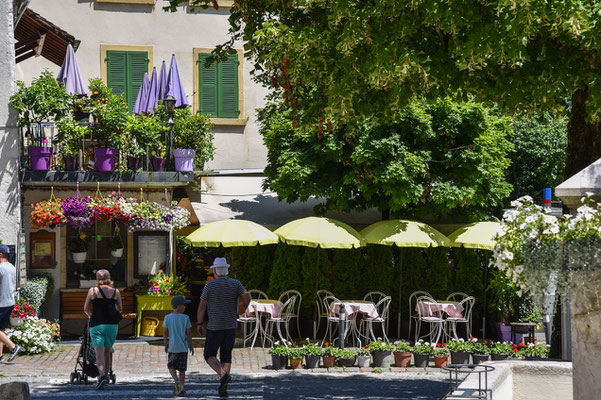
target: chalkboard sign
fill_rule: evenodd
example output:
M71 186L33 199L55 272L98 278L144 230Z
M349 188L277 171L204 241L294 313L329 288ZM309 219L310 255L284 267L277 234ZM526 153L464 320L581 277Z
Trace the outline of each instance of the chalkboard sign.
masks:
M134 275L136 278L157 273L160 269L169 274L169 232L162 232L154 231L152 232L134 232L134 251L135 255L134 262Z

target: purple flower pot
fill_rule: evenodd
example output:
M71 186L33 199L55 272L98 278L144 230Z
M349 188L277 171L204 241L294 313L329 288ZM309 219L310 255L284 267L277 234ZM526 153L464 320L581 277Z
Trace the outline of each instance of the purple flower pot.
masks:
M65 170L68 171L74 171L78 169L78 161L79 156L67 156L69 157L64 157L65 166Z
M142 160L141 158L135 157L127 157L127 168L133 171L137 171L140 167Z
M117 149L113 148L94 148L95 159L96 163L96 170L103 172L110 172L115 170L115 159L118 153Z
M52 154L52 147L33 147L29 146L28 149L28 153L30 157L31 165L31 169L35 171L48 171L50 168L50 162Z
M497 341L503 342L507 341L508 342L512 341L511 334L511 326L505 324L501 322L495 322L496 331L496 335ZM515 343L521 343L523 334L519 333L515 333Z
M194 170L194 164L195 150L191 149L173 149L173 154L175 162L175 170L183 172L190 172Z
M159 172L163 172L165 167L166 162L166 158L155 157L151 157L151 162L153 170L154 171Z

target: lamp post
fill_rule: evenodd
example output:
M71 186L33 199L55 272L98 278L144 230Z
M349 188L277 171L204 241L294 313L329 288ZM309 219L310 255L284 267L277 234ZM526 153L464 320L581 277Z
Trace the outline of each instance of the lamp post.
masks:
M167 95L163 100L163 104L167 113L169 117L167 124L169 127L169 137L166 144L167 150L167 165L171 166L171 159L173 143L173 137L172 130L174 125L173 114L174 116L174 111L176 100L173 96Z

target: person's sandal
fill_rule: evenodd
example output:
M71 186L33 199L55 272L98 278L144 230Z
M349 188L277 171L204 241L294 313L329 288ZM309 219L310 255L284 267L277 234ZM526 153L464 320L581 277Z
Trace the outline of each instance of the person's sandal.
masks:
M179 394L181 390L180 388L180 384L179 382L175 382L174 385L172 394L174 395L178 395Z

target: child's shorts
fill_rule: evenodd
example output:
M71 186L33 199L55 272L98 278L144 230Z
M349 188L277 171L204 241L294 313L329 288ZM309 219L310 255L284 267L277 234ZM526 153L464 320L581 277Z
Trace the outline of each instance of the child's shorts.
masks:
M180 371L187 371L187 358L188 352L182 352L180 353L168 353L168 369L172 369Z

